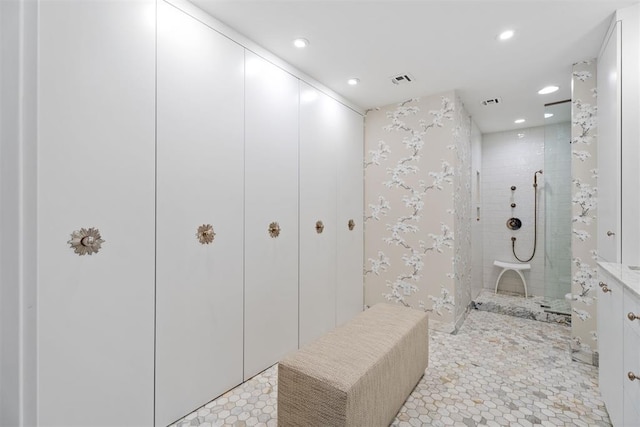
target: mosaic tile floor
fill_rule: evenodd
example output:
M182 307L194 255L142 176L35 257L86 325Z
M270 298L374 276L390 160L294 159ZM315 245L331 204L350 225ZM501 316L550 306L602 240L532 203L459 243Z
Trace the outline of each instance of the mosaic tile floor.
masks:
M586 427L611 425L597 388L597 367L572 361L569 349L570 329L564 324L540 322L473 309L456 335L430 331L430 362L425 374L400 410L392 424L399 427L420 426L575 426ZM274 366L175 423L172 427L211 426L277 426L277 370Z
M569 324L571 321L571 315L570 304L565 300L557 300L547 301L544 297L534 296L529 296L528 298L502 293L497 294L489 290L482 290L480 294L474 300L475 308L482 311L486 311L546 322L557 323L565 323Z

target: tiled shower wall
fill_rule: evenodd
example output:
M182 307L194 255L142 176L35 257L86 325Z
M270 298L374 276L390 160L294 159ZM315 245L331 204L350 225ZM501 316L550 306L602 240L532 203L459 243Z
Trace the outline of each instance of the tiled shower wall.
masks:
M532 253L534 241L534 195L533 182L534 172L544 168L544 127L536 127L485 134L482 138L482 167L480 173L482 199L480 217L483 233L483 285L485 289L494 289L497 277L501 269L492 265L495 260L518 263L512 252L511 236L517 237L515 248L517 256L523 259L528 259ZM534 258L530 261L531 271L524 272L529 295L543 296L545 289L544 264L545 231L544 176L538 178L538 218L537 249ZM499 287L499 291L525 295L521 280L516 273L509 271L502 276ZM523 226L515 232L506 227L507 220L512 217L520 218ZM512 191L510 186L515 186L516 190ZM510 203L515 203L516 207L512 208Z
M480 130L475 123L472 123L471 132L471 207L471 236L472 251L471 256L472 260L471 275L471 296L473 300L480 294L483 288L483 248L482 223L479 218L481 207L481 187L482 149L482 135Z
M545 258L545 298L550 299L564 299L565 295L571 292L571 221L572 211L571 194L572 190L571 175L571 123L567 122L545 126L545 164L544 171L545 191L541 194L545 199L545 235L553 237L545 240L544 254ZM568 101L563 107L570 111L571 106Z

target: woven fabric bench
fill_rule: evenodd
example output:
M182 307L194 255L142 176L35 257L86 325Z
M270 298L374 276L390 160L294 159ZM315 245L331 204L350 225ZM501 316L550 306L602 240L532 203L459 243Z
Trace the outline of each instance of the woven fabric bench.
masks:
M278 426L358 426L369 427L389 425L422 376L428 364L428 318L425 312L389 304L379 304L359 314L345 324L329 332L310 344L284 358L278 365Z

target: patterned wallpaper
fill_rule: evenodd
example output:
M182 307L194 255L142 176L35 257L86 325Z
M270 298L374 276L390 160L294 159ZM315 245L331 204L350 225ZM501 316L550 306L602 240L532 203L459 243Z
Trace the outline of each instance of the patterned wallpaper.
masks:
M365 305L386 301L431 312L430 327L452 333L457 322L462 320L471 299L471 230L470 119L454 91L442 95L414 99L367 112L365 126Z
M595 363L594 353L597 352L596 298L597 278L597 172L597 117L596 60L575 63L573 67L572 80L573 91L572 96L572 185L572 292L574 299L572 306L572 354L574 359L589 363Z

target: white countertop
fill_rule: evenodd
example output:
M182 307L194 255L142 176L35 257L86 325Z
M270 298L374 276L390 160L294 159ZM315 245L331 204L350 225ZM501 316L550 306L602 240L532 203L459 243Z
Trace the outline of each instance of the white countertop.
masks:
M627 266L619 263L603 262L599 262L598 265L620 282L628 289L636 294L636 296L640 297L640 270L632 270Z

